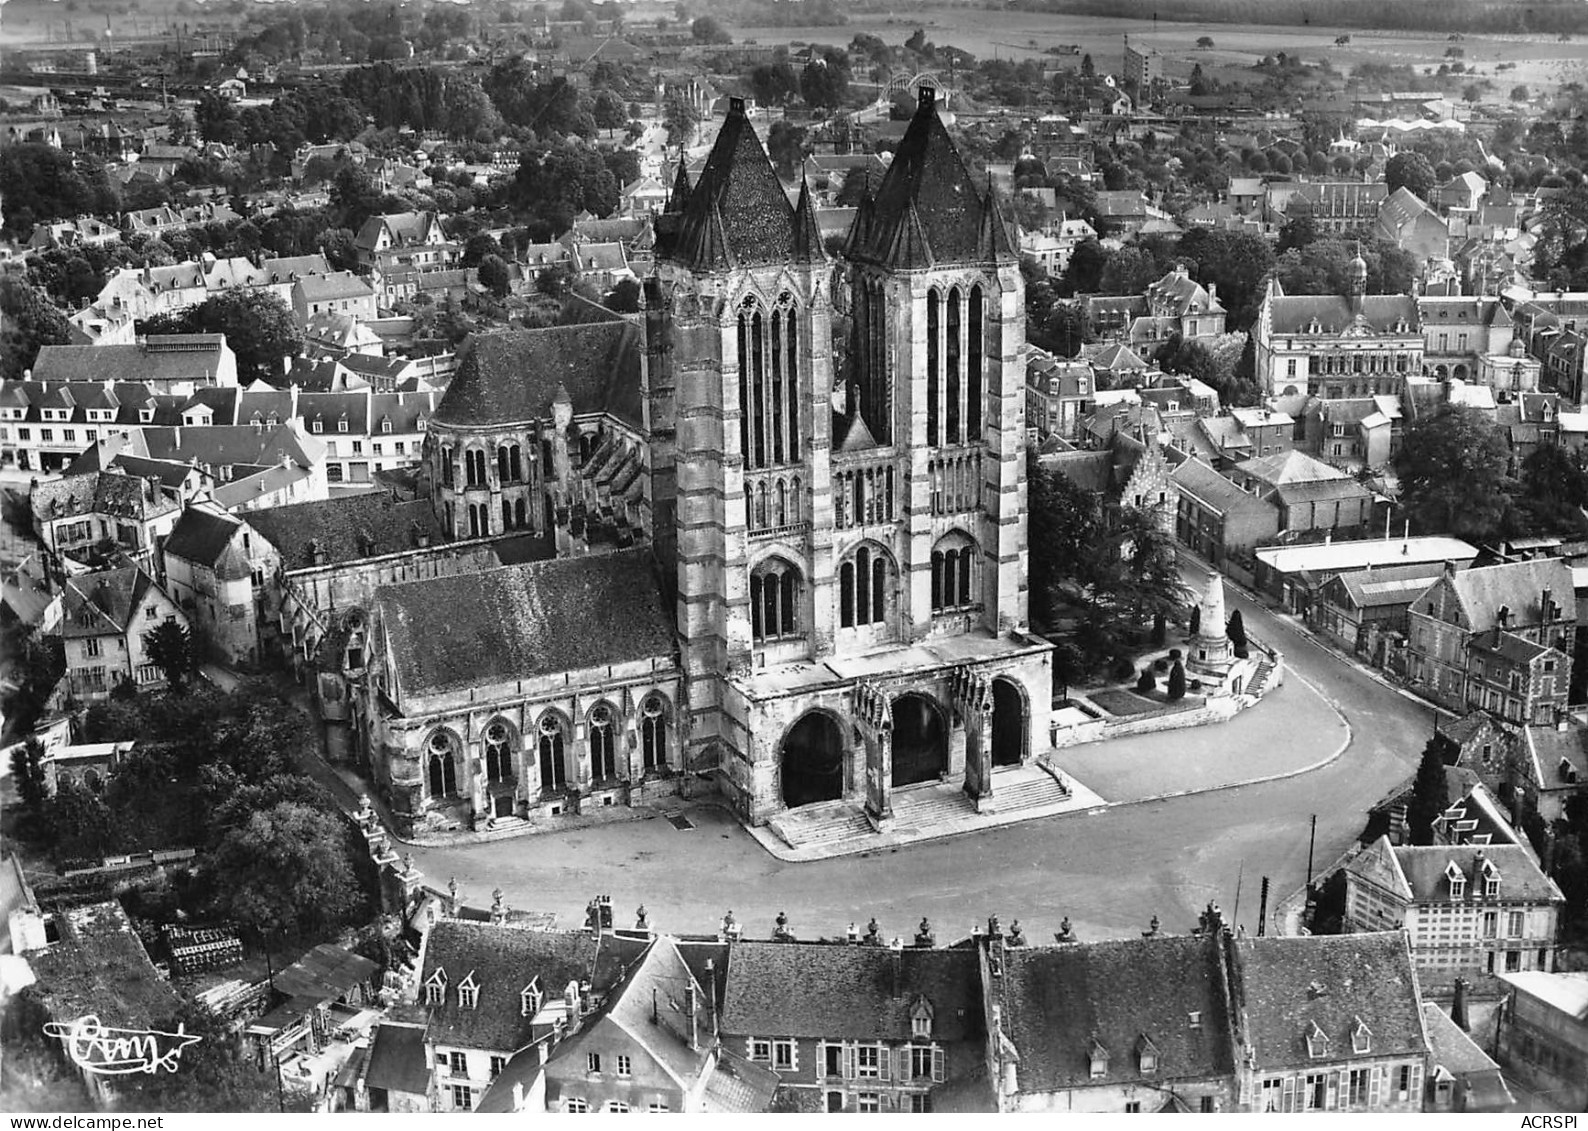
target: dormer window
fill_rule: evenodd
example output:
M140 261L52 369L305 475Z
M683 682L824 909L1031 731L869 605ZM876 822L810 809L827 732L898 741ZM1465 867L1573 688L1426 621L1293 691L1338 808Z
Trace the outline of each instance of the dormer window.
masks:
M345 433L348 431L348 425L346 417L344 416L338 420L338 432Z
M425 431L426 427L426 419L421 415L416 421L415 427L417 431Z
M1357 1016L1352 1034L1352 1040L1353 1052L1357 1054L1367 1054L1371 1052L1372 1034L1370 1028Z
M521 990L521 1015L527 1017L534 1017L539 1011L543 1000L543 996L537 977Z
M323 422L321 418L317 416L312 422L311 429L313 433L323 433Z
M927 1040L931 1039L934 1014L933 1008L928 1000L923 997L917 999L911 1010L912 1035L913 1039Z
M383 417L381 423L381 432L389 434L392 430L392 423L389 417Z
M1329 1039L1315 1021L1310 1024L1306 1039L1309 1058L1316 1059L1325 1058L1328 1054Z
M1193 1030L1201 1028L1202 1020L1202 1016L1200 1011L1190 1011L1187 1015L1187 1020L1188 1028Z
M1446 874L1449 885L1449 899L1455 901L1463 899L1466 879L1454 862L1447 865Z
M467 1009L477 1009L479 989L472 972L458 986L459 1007Z
M1094 1038L1091 1044L1090 1053L1090 1077L1095 1080L1106 1076L1108 1068L1109 1052L1099 1041Z
M434 1005L443 1005L448 981L444 968L438 968L425 983L425 999L427 1004Z
M1139 1070L1142 1075L1151 1075L1157 1072L1159 1055L1156 1046L1144 1033L1139 1039L1137 1051L1138 1052Z

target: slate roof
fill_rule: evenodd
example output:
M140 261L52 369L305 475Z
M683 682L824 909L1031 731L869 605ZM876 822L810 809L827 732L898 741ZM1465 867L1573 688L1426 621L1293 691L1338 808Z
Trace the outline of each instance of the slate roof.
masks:
M425 580L384 587L375 595L396 661L399 686L405 694L424 694L625 662L671 658L675 650L673 611L665 606L647 548L513 566L465 576Z
M802 186L799 208L791 204L745 112L743 99L734 99L704 167L681 210L681 218L657 224L657 256L699 269L781 264L794 260L825 260L807 188Z
M780 1077L772 1069L752 1063L726 1047L721 1053L702 1095L703 1110L708 1113L754 1114L766 1111L780 1083Z
M1294 449L1244 461L1236 468L1251 477L1273 486L1329 481L1350 480L1349 475L1298 450Z
M566 389L576 414L607 412L636 429L643 429L641 377L642 332L630 322L616 315L607 320L529 330L508 330L471 336L455 375L435 412L434 423L459 427L512 423L549 418L550 408L560 389Z
M117 470L66 475L60 479L41 482L30 494L30 504L37 519L42 522L94 514L144 521L164 515L175 509L180 504L156 482Z
M584 931L537 931L486 923L444 919L432 926L424 944L424 964L419 976L420 1000L424 1003L424 985L438 969L445 972L447 988L441 1005L427 1007L429 1019L425 1037L430 1043L511 1052L528 1044L532 1018L522 1015L522 990L535 978L545 999L561 996L568 983L590 980L596 949L596 938ZM471 974L479 990L476 1008L461 1008L457 988Z
M360 985L370 982L379 968L373 960L331 944L319 944L308 951L292 964L274 975L275 988L288 996L332 1000L344 997Z
M430 545L439 546L446 540L428 499L400 500L391 492L372 492L245 512L241 518L281 553L286 570L313 567L316 547L323 553L326 566L417 548L420 535L427 535Z
M331 300L368 298L374 294L374 288L366 278L348 271L300 277L294 285L295 291L301 291L304 302L317 302Z
M1484 846L1457 845L1411 846L1393 846L1394 859L1405 880L1413 902L1449 902L1449 882L1445 870L1452 861L1468 879L1467 894L1469 899L1481 898L1481 887L1472 880L1480 867L1477 857L1481 855L1498 869L1501 878L1500 897L1506 901L1560 902L1564 899L1559 888L1540 869L1528 850L1522 846L1505 844Z
M375 1030L369 1053L369 1065L364 1081L368 1088L421 1096L428 1094L430 1079L430 1066L425 1044L425 1030L419 1026L380 1024Z
M126 383L191 381L201 385L213 383L226 346L224 334L194 334L190 335L152 335L138 344L85 345L48 345L41 347L32 368L33 380L55 382L98 382L108 379Z
M1470 1091L1466 1101L1466 1110L1504 1110L1515 1102L1505 1083L1498 1065L1436 1002L1425 1002L1423 1006L1424 1023L1432 1055L1433 1071L1443 1070L1464 1081Z
M1212 939L1162 936L1132 940L1004 949L1003 1024L1020 1057L1019 1084L1022 1093L1040 1093L1065 1088L1232 1074L1235 1067L1233 1041L1225 1005L1223 965ZM1140 1071L1139 1050L1144 1036L1158 1049L1158 1069L1147 1076ZM1091 1054L1095 1042L1108 1053L1107 1072L1099 1081L1091 1078ZM1196 1028L1190 1023L1192 1013L1201 1014Z
M1552 651L1550 647L1536 643L1514 633L1503 631L1497 627L1474 635L1469 639L1469 650L1496 656L1512 664L1526 665Z
M1588 783L1588 729L1574 722L1564 731L1548 726L1524 726L1525 746L1530 759L1529 776L1540 789L1574 789L1583 783ZM1573 771L1575 780L1562 773L1562 766L1568 767Z
M141 606L145 595L155 584L154 579L137 566L104 570L67 579L65 586L60 634L67 638L125 635L134 614Z
M979 193L966 166L940 118L934 89L921 87L917 109L874 196L863 197L845 249L850 256L892 268L916 268L1014 258L1016 242L989 187L985 197Z
M909 947L899 951L884 947L793 942L740 941L733 946L721 1021L723 1034L854 1040L909 1040L912 1033L911 1009L923 996L933 1008L933 1037L941 1043L976 1040L983 1029L976 950Z
M1171 478L1178 487L1226 514L1243 511L1257 511L1276 512L1272 502L1256 498L1199 460L1187 458L1171 472Z
M1539 624L1541 620L1540 605L1543 590L1550 589L1554 603L1568 608L1574 588L1570 569L1561 559L1548 558L1461 570L1449 582L1464 611L1469 626L1476 632L1498 624L1498 614L1501 607L1509 608L1509 623L1517 625Z
M1234 941L1240 961L1249 1040L1259 1071L1311 1063L1307 1038L1315 1024L1327 1040L1329 1061L1423 1054L1427 1048L1420 1010L1420 994L1407 938L1400 930L1346 935L1246 938ZM1371 1032L1369 1052L1354 1053L1353 1036L1359 1019Z
M1374 608L1399 604L1408 606L1439 578L1443 568L1439 562L1354 571L1338 574L1337 580L1356 608Z
M603 1010L605 1017L622 1029L689 1090L710 1064L712 1058L710 1034L712 1023L707 995L694 979L672 940L663 936L657 939L624 982L615 988ZM687 989L695 987L695 1009L691 1017ZM691 1032L698 1034L697 1048L690 1045ZM574 1054L578 1056L581 1073L583 1057L575 1047Z
M184 512L167 539L164 549L165 555L178 557L190 562L212 568L223 579L231 580L250 576L251 572L246 558L234 542L235 534L243 528L243 523L233 517L190 506Z
M159 976L120 903L111 901L72 909L55 916L62 933L61 941L42 951L28 954L27 962L37 980L37 986L52 1017L71 1020L92 1013L107 1027L145 1030L172 1019L181 1000L166 980Z
M1272 318L1272 334L1278 336L1338 336L1355 324L1347 299L1337 295L1280 295L1269 300ZM1410 296L1394 295L1365 295L1362 299L1362 318L1367 327L1380 334L1400 333L1393 328L1404 320L1407 336L1417 333L1419 325L1416 299ZM1319 327L1315 335L1311 328L1315 320Z

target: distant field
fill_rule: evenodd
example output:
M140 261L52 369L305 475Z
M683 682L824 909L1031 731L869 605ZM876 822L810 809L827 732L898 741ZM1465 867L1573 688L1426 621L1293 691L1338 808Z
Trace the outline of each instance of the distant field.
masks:
M862 13L843 26L820 28L734 28L735 38L766 44L802 42L848 43L859 31L879 36L892 45L901 43L919 26L935 44L953 45L981 57L1028 58L1043 54L1049 46L1074 43L1092 55L1099 70L1119 71L1124 36L1157 49L1166 59L1166 74L1184 76L1196 62L1209 69L1250 66L1264 55L1284 51L1312 62L1325 57L1345 71L1363 62L1436 68L1451 44L1445 34L1369 31L1340 28L1186 23L1009 11L991 11L953 7L891 16ZM1588 50L1581 41L1469 35L1460 42L1466 65L1492 80L1502 93L1520 82L1537 91L1588 77ZM1195 48L1196 39L1205 35L1216 41L1209 52ZM1497 62L1513 62L1516 68L1496 75L1493 69ZM1351 43L1342 49L1333 43L1341 35L1351 35ZM1066 57L1066 64L1078 67L1078 57Z

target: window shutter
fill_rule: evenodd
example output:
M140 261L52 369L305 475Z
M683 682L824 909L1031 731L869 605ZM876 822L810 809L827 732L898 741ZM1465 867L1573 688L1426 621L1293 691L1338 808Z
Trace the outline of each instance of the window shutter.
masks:
M1287 1113L1295 1111L1296 1092L1296 1081L1294 1077L1287 1076L1284 1081L1282 1110Z
M1338 1105L1338 1073L1328 1073L1326 1079L1326 1095L1325 1106L1326 1110L1335 1110Z
M944 1050L935 1047L932 1051L932 1078L934 1082L943 1082L945 1078L945 1067Z
M890 1077L890 1070L892 1059L892 1050L885 1045L878 1045L878 1052L879 1078L887 1081Z
M911 1058L911 1050L909 1046L901 1046L898 1050L897 1063L898 1061L897 1078L900 1082L906 1082L910 1080L912 1071Z
M1408 1101L1415 1107L1420 1107L1422 1084L1422 1064L1413 1064L1411 1071L1411 1077Z
M853 1045L846 1045L844 1048L843 1060L844 1064L844 1077L853 1079L856 1075L856 1057Z
M1368 1103L1370 1109L1375 1109L1379 1106L1380 1098L1382 1075L1383 1070L1381 1066L1374 1066L1369 1069L1369 1086Z

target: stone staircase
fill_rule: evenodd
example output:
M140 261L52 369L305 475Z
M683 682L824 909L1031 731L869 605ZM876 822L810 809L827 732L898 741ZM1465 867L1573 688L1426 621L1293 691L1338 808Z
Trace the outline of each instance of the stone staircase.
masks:
M1262 695L1268 679L1274 670L1274 666L1270 658L1262 658L1258 663L1244 693L1256 699Z
M870 823L858 806L842 801L831 801L803 807L780 814L769 822L769 826L785 843L794 848L819 848L843 842L858 837L874 835Z

